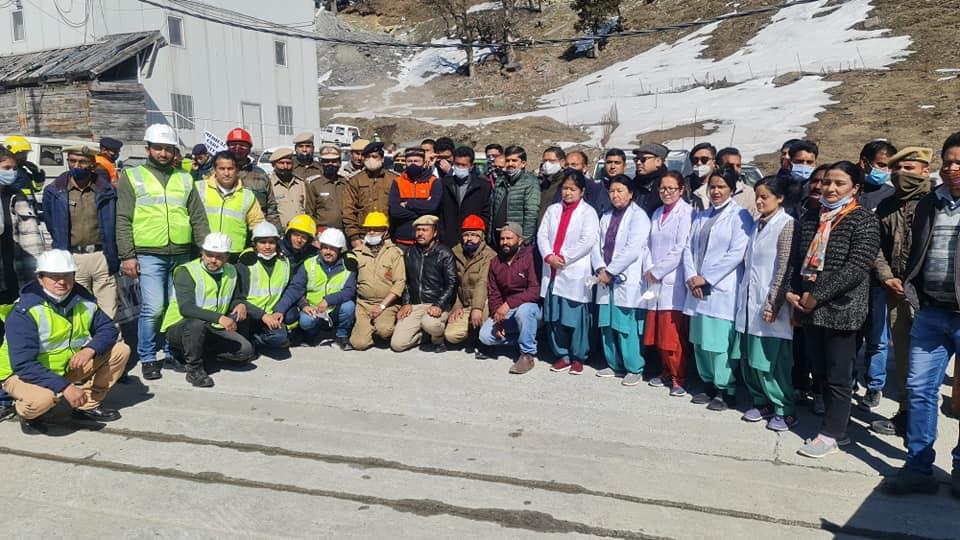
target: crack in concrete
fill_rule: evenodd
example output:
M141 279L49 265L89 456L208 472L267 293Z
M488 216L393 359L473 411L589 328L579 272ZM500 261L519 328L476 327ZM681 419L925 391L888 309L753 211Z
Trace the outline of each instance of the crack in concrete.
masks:
M363 469L377 468L394 470L432 476L463 479L566 494L592 496L651 506L681 510L779 525L831 532L837 534L848 534L894 540L938 540L931 537L835 524L825 520L814 522L777 517L745 511L701 505L666 499L651 498L592 489L577 484L543 480L517 478L507 476L412 465L382 458L349 456L302 451L253 443L204 439L183 435L105 427L97 430L102 433L156 442L191 444L201 446L209 446L242 452L259 453L268 456L279 456L352 466ZM776 465L806 467L773 460ZM80 423L69 423L75 427L86 427ZM850 472L838 470L832 472Z
M175 469L139 466L110 461L66 457L52 454L0 447L0 454L4 454L65 464L103 469L124 473L147 475L207 484L220 484L255 489L262 489L318 497L330 498L370 505L383 506L399 512L425 517L447 515L472 521L494 523L506 528L520 529L544 533L575 533L592 536L638 540L673 540L668 537L651 535L636 531L600 527L572 521L558 519L545 512L496 508L468 508L430 499L392 499L346 492L251 480L229 476L216 472L192 473Z

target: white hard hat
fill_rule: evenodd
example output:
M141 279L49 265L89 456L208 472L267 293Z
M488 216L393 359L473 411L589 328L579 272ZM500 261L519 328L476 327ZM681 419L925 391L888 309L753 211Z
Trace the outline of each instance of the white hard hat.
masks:
M69 273L77 271L77 266L71 252L64 250L48 250L37 257L36 262L37 263L36 270L37 273Z
M346 245L346 239L344 233L338 229L334 228L326 228L321 234L318 240L319 244L334 247L342 250Z
M208 234L205 238L202 246L202 250L213 253L230 253L232 246L232 242L229 236L221 232L213 232Z
M264 221L255 226L252 232L252 238L256 239L259 238L280 238L280 235L274 224Z
M179 144L177 134L171 126L164 124L151 124L146 130L144 138L145 142L149 143L174 145L175 146Z

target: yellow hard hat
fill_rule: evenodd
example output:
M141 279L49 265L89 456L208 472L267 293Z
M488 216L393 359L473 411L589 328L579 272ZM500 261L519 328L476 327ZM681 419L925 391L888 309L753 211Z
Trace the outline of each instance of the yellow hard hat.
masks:
M11 135L4 138L4 143L9 149L14 154L25 151L31 151L31 145L25 137L18 135Z
M384 213L377 211L372 211L367 214L363 222L362 227L367 228L387 228L389 225L388 217Z
M303 214L294 217L288 224L286 229L286 233L293 231L298 231L307 234L312 237L316 235L317 226L314 220L310 216Z

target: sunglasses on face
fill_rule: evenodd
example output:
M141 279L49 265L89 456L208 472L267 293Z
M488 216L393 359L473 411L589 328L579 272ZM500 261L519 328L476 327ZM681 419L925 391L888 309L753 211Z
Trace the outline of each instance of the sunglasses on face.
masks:
M709 163L714 158L707 156L693 156L690 161L694 164L699 164L704 165Z
M640 163L644 163L648 160L651 160L655 158L655 156L649 155L643 155L635 157L635 162Z

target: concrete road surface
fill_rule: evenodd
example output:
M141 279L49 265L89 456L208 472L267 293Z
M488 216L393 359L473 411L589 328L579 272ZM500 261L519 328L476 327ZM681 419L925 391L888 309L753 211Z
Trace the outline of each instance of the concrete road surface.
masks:
M936 474L943 484L938 495L897 499L874 491L880 480L903 462L901 440L870 435L864 423L892 412L896 405L886 399L876 414L855 409L850 433L854 443L839 454L817 461L795 455L804 437L814 436L819 420L803 409L801 425L792 433L778 434L740 420L739 411L714 413L651 386L622 387L617 379L599 379L589 367L582 376L551 373L543 362L525 376L508 376L509 359L478 361L464 352L395 354L384 350L345 353L322 347L296 350L291 360L260 359L253 370L215 372L215 389L194 389L180 375L166 370L161 381L117 385L106 404L121 408L123 419L96 431L73 425L61 405L52 436L25 436L16 422L0 423L0 503L6 536L21 538L269 537L328 538L522 538L540 536L636 538L786 538L876 537L893 539L960 538L960 501L948 497L950 451L958 438L958 422L941 416Z

